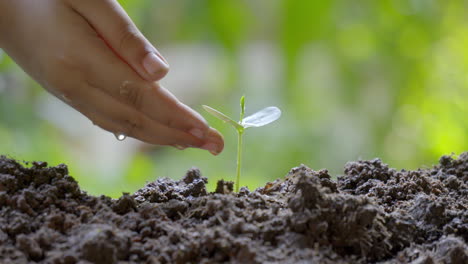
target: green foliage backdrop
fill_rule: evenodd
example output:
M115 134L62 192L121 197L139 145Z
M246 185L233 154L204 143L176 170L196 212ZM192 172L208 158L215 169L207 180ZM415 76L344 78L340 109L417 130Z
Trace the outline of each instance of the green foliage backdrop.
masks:
M180 85L183 90L173 90L176 95L192 94L185 101L201 113L201 104L208 104L229 114L237 116L239 96L246 95L247 114L269 105L278 105L285 113L280 121L268 127L252 131L246 136L243 184L252 189L286 174L290 168L303 163L315 169L329 168L333 174L340 174L346 161L364 158L380 157L396 168L414 168L435 163L441 154L459 153L468 150L468 7L467 1L407 0L318 1L302 0L171 0L129 0L120 2L143 32L167 58L172 67L166 86L170 90ZM46 160L52 164L67 163L82 186L91 193L116 196L122 191L134 191L148 181L165 176L180 178L189 167L198 166L213 186L217 178L234 179L235 169L236 135L232 128L206 115L207 120L225 135L226 149L219 157L213 157L199 150L178 151L174 149L145 146L127 149L120 146L136 142L111 142L128 155L106 163L107 168L101 169L104 157L85 159L89 150L77 151L89 138L72 136L52 119L61 117L46 117L40 114L44 99L50 97L4 55L0 60L0 153L26 160ZM181 70L187 60L192 68ZM202 74L196 71L200 67L207 70ZM179 80L190 80L178 85ZM89 124L88 130L97 130Z

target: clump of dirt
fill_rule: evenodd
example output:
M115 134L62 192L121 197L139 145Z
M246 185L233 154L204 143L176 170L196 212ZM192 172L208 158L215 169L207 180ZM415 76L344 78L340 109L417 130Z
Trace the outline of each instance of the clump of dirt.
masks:
M456 159L444 155L436 167L411 171L397 171L378 160L350 162L345 166L344 175L334 182L326 170L314 171L303 165L292 169L284 179L270 183L252 192L245 188L234 194L232 182L219 181L215 193L206 192L207 179L195 168L189 170L183 180L157 179L132 195L125 193L118 199L90 196L81 190L64 165L49 168L45 162L35 162L28 168L11 159L0 156L0 263L9 263L118 263L222 263L226 262L267 263L468 263L468 152Z

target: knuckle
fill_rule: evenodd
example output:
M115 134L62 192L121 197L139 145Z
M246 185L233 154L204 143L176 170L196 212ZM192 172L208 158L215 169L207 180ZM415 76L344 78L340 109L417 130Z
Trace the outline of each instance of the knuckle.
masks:
M58 55L52 57L44 68L44 77L48 83L55 85L59 85L64 80L63 76L68 76L77 71L75 71L78 67L75 60L71 56L65 55Z
M132 137L136 137L141 134L140 132L144 129L143 126L143 120L142 116L138 115L136 115L129 118L127 118L124 122L124 127L122 131L124 131L126 135Z
M131 106L139 110L142 108L143 102L144 97L142 88L138 86L133 86L135 87L130 87L126 89L121 89L120 93L122 97L123 96L125 101Z
M54 56L52 60L52 64L56 67L67 70L74 70L82 68L80 67L78 61L80 61L76 59L75 56L69 55L56 55L58 56Z
M134 47L140 43L141 35L135 28L130 25L126 24L124 24L120 26L118 50L125 50Z
M80 91L84 91L87 87L87 83L85 80L85 68L80 60L76 60L73 56L67 55L58 55L51 58L43 70L40 83L48 90L65 101L73 101L73 98L79 95Z
M166 120L163 120L164 125L166 125L168 127L172 128L176 128L178 124L176 120L171 118L167 118Z

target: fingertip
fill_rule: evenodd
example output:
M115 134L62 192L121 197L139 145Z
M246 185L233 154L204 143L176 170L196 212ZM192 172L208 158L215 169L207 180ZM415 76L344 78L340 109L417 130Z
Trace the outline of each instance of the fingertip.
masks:
M189 133L194 136L205 141L210 134L210 128L206 121L203 119L198 119L196 116L197 113L195 112L190 108L185 105L182 106L188 110L189 116L188 118L183 121L188 122L187 125L191 126L192 128L188 130Z
M152 52L149 52L144 58L142 62L143 67L149 77L148 81L158 81L165 77L169 71L169 65L160 57L156 54Z
M216 141L222 145L224 148L224 138L222 134L217 130L211 127L210 127L208 131L207 137L212 139L212 140Z
M214 155L218 155L223 151L224 147L224 139L221 133L219 133L216 129L212 128L208 128L210 129L207 132L206 139L206 143L200 148L210 151L210 153Z
M221 153L218 150L218 148L216 144L212 143L208 143L204 144L201 148L201 149L208 150L212 155L216 156Z
M197 128L191 128L193 129L189 130L189 133L193 136L200 139L204 139L205 137L205 131L204 133L201 129Z

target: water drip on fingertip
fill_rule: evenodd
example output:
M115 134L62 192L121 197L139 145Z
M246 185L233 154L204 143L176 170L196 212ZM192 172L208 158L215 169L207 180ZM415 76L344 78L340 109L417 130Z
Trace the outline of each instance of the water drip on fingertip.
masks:
M63 101L67 103L71 103L72 102L70 98L67 96L67 95L63 94L60 96Z
M174 145L172 146L179 150L183 150L187 148L187 147L179 145L175 144L177 145Z
M124 133L118 132L116 133L114 133L114 135L118 141L124 141L127 137Z

